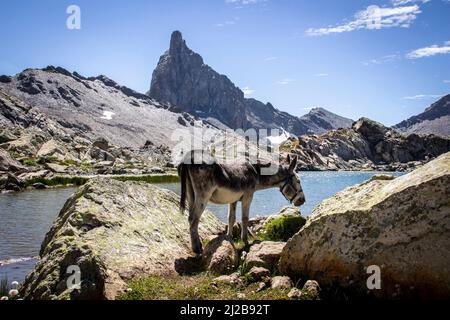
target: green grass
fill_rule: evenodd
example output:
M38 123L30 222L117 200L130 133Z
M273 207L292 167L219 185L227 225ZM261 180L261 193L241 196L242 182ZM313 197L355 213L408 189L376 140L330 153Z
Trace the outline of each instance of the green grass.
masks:
M285 241L289 240L292 236L300 230L306 222L305 218L301 216L282 216L272 220L267 223L263 229L257 234L262 240L271 241Z
M25 182L25 187L28 187L36 183L41 183L47 186L51 187L68 185L72 185L79 186L83 185L89 180L88 178L80 177L71 177L57 176L49 179L43 178L34 178L29 180Z
M170 183L179 182L180 180L178 176L174 175L143 175L141 176L125 176L113 177L113 179L124 182L125 181L134 181L150 183Z
M38 166L37 159L33 158L27 158L23 160L22 159L22 163L27 166L35 167Z
M152 276L132 281L129 285L132 291L119 297L120 300L217 300L221 299L228 300L234 300L239 299L238 294L244 294L246 300L288 300L287 295L290 290L273 290L269 288L256 293L257 283L251 284L247 286L236 287L226 284L213 284L213 277L205 273L193 276Z

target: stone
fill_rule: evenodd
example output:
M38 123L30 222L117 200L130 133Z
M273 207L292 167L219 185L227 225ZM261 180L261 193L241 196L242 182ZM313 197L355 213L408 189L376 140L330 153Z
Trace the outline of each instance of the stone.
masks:
M293 288L289 291L288 296L288 298L292 300L301 300L303 295L301 291L297 288Z
M51 157L56 157L60 160L64 160L64 154L66 153L58 143L53 139L51 139L43 144L40 148L38 152L36 153L36 157L48 157L53 156Z
M41 183L35 183L31 186L35 189L40 190L47 189L47 186L45 184Z
M446 153L412 172L392 180L380 179L373 179L341 191L315 208L305 227L287 242L280 259L279 266L280 272L295 277L315 279L323 286L337 285L351 292L368 292L367 282L370 275L379 270L381 283L381 290L369 290L371 294L384 298L403 297L450 298L450 274L448 270L448 258L450 254L450 234L447 227L450 223L450 153ZM368 268L375 265L375 269Z
M314 280L308 280L304 285L302 290L308 294L308 296L312 298L319 297L319 295L321 290L318 282Z
M286 243L282 242L264 241L259 243L252 245L248 253L245 258L244 264L246 269L249 270L253 267L262 267L267 269L272 270L276 267L284 247Z
M93 146L105 151L108 151L109 147L109 142L104 138L97 138L92 144Z
M224 284L233 285L237 285L242 284L242 279L240 278L238 273L232 273L234 274L226 275L222 275L213 279L213 283L220 284L220 283Z
M260 292L265 289L267 288L267 284L264 282L260 282L258 285L257 290L256 288L256 292Z
M287 276L276 276L271 279L271 288L277 290L284 290L291 289L294 285L291 279Z
M230 239L226 236L219 236L209 241L204 250L203 255L208 272L209 271L215 274L228 274L234 271L237 266L238 262L238 255L233 243L232 239Z
M68 168L67 166L61 165L54 163L47 163L45 164L46 168L55 173L66 173Z
M191 257L189 227L187 213L179 214L179 196L172 192L147 183L135 182L120 182L113 179L95 178L79 188L77 192L67 201L41 245L40 259L21 287L20 294L24 299L114 299L128 288L127 282L133 279L146 276L176 274L176 265ZM200 237L206 238L223 230L223 224L207 209L202 216L199 227ZM71 274L68 266L76 266L80 268L82 284L80 289L66 286L68 278Z
M250 269L250 271L246 274L247 276L247 278L251 279L252 282L256 282L264 279L268 277L270 277L270 272L268 269L261 267L257 267L255 266Z
M11 157L9 153L7 151L0 148L0 171L11 172L27 171L27 168L21 164L21 163Z

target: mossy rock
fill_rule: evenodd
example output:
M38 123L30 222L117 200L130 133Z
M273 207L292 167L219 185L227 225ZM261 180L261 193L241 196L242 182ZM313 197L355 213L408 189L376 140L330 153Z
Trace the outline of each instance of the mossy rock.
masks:
M261 239L268 241L287 241L301 229L306 223L306 219L300 215L281 215L281 216L268 220L264 225L260 231L258 235Z

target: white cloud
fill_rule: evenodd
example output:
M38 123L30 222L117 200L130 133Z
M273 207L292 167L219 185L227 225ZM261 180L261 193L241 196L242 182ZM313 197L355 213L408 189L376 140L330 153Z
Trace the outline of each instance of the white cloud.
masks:
M386 63L391 62L395 60L400 59L400 55L396 54L389 54L391 55L386 55L379 58L373 59L366 61L362 62L362 64L366 66L373 65L377 65Z
M284 78L286 79L283 79L277 82L277 84L282 85L287 85L293 82L295 80L288 78Z
M260 3L268 1L266 0L225 0L226 3L228 3L240 5L248 5Z
M373 5L362 11L357 12L354 16L354 20L339 25L322 28L311 28L306 31L306 35L311 36L318 36L336 33L350 32L355 30L366 29L372 30L395 27L402 27L407 28L416 19L417 15L421 13L420 7L416 5L396 7L381 7Z
M245 96L249 96L253 94L256 91L252 89L247 86L247 87L242 88L242 92L243 92Z
M395 6L401 6L412 3L427 3L431 1L432 0L391 0L391 3Z
M415 100L432 99L439 98L443 96L444 95L440 95L422 94L417 94L419 95L409 96L403 97L404 100Z
M239 19L239 17L236 17L231 20L228 20L222 23L219 23L214 26L219 27L223 27L235 25Z
M450 52L450 41L447 41L444 45L440 46L436 45L432 45L428 47L425 47L417 49L407 54L406 57L409 59L417 59L421 58L428 57L440 54L449 54Z
M330 75L326 73L325 73L318 73L313 76L318 77L326 77Z
M278 57L268 57L263 60L267 61L273 61L278 59Z

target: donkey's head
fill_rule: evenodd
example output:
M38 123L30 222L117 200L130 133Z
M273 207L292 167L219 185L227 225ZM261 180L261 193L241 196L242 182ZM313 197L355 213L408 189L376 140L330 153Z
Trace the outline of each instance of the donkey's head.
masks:
M283 177L283 179L280 184L280 191L288 201L296 206L300 206L305 203L305 197L301 185L300 180L295 171L297 164L297 156L292 156L288 155L285 164L281 165L281 169L279 174Z

